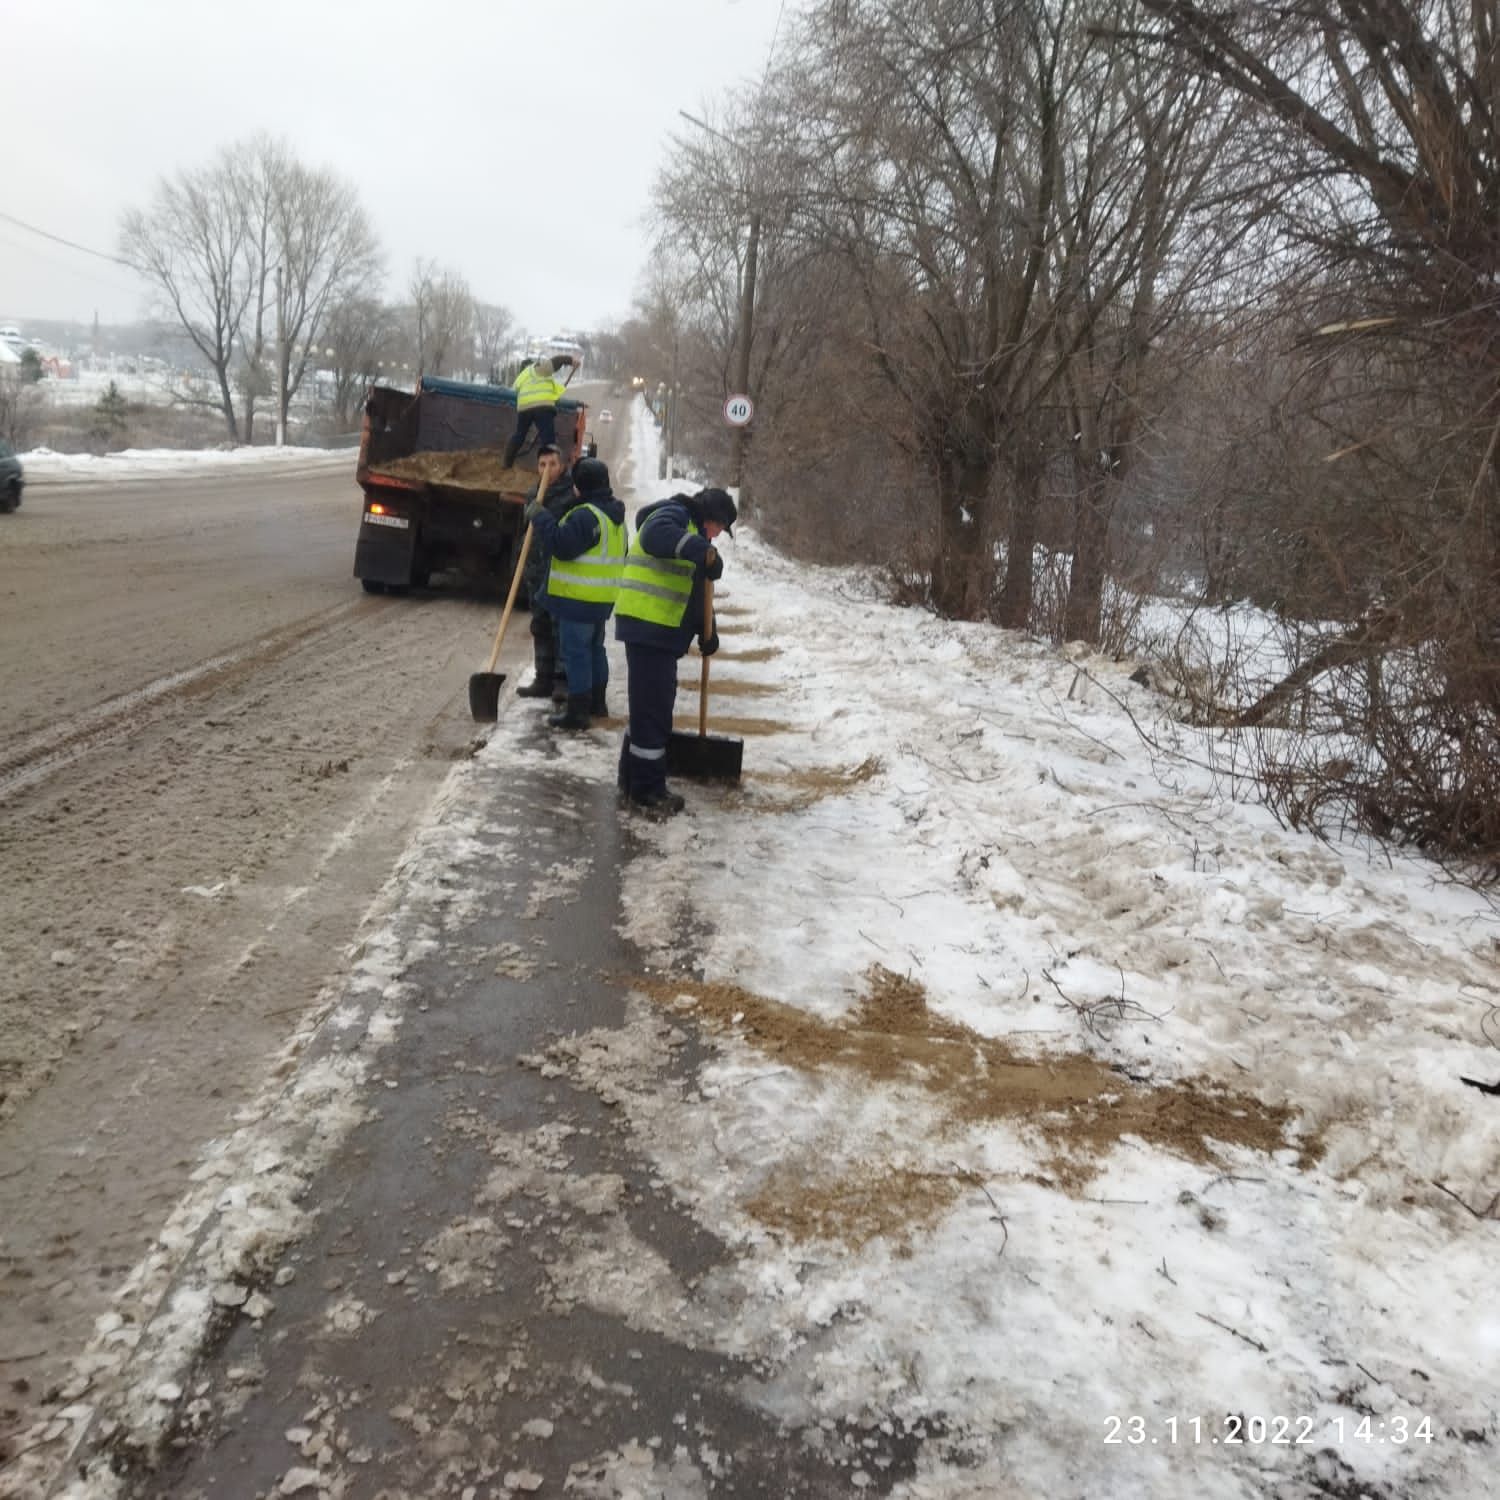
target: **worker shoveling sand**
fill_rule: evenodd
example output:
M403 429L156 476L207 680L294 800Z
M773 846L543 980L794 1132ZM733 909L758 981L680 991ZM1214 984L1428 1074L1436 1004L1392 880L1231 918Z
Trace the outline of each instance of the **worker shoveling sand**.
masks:
M505 467L502 449L481 449L464 451L423 451L372 467L372 472L398 479L424 482L452 488L480 491L496 491L524 494L536 483L536 471L521 467Z

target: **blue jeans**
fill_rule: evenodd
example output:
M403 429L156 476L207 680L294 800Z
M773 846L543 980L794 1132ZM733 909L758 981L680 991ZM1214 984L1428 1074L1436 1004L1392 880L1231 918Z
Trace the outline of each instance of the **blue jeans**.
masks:
M609 672L605 643L606 620L591 621L556 618L561 657L570 695L590 694L596 686L601 688L608 682Z

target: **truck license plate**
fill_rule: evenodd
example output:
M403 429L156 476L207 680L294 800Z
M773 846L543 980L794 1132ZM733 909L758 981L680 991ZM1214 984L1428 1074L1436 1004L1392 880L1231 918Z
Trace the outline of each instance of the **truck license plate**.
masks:
M393 527L403 529L409 529L409 518L386 514L377 515L366 511L364 518L366 523Z

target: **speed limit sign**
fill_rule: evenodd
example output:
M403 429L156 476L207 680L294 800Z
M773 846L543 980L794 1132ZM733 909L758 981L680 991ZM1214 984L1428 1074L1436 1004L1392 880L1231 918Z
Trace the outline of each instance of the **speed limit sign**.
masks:
M735 394L728 397L724 405L723 412L726 423L732 426L741 427L748 425L754 415L754 407L751 398L744 394Z

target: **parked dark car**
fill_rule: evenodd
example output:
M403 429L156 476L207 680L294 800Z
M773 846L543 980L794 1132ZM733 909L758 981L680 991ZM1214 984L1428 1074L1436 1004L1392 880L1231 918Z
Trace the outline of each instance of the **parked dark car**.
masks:
M24 477L22 464L12 445L0 439L0 513L11 512L21 505Z

